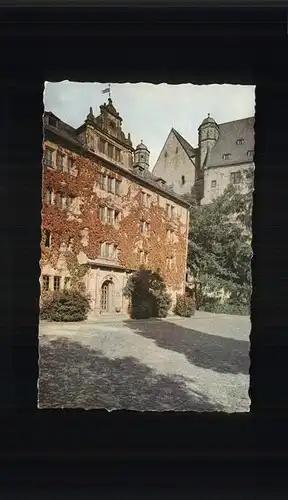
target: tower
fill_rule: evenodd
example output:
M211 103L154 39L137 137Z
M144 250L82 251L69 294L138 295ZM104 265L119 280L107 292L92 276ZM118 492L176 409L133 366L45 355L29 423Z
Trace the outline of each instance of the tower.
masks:
M212 118L208 112L208 117L204 119L198 129L198 141L200 152L200 170L206 167L205 166L211 150L216 143L218 139L219 135L219 128L217 124L213 118Z
M134 160L134 165L141 169L141 170L148 169L149 169L149 161L150 153L147 147L143 142L141 139L141 143L137 146L135 150Z

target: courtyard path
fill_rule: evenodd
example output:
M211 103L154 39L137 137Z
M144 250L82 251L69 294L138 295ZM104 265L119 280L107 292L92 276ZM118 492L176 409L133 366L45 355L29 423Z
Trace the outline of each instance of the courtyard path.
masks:
M40 352L39 407L97 408L161 411L166 410L187 411L223 411L227 412L248 411L250 402L248 395L249 379L249 344L250 322L249 317L221 315L197 312L194 317L185 319L172 317L161 320L136 321L124 320L99 322L90 320L80 324L58 324L40 323Z

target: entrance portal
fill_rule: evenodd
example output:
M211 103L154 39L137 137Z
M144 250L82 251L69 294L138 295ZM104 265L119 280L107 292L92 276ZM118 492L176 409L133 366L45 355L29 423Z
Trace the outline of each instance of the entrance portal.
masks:
M102 284L101 291L101 311L106 312L111 312L112 310L112 289L113 285L111 281L106 281Z

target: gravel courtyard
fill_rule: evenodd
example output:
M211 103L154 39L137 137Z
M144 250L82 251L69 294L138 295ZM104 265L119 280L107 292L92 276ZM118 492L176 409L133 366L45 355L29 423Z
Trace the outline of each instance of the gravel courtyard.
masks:
M127 409L141 411L223 411L227 412L248 411L250 402L248 395L249 381L249 349L250 317L221 315L197 312L194 317L186 319L171 317L164 320L132 321L90 321L79 323L57 324L41 323L39 331L39 386L38 408L84 408Z

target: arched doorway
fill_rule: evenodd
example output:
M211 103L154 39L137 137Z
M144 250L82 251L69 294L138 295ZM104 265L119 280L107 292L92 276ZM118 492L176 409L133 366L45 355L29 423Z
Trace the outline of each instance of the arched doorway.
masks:
M112 290L113 284L111 280L105 280L101 287L101 311L104 312L111 312L113 304L112 305L113 299L113 288Z

